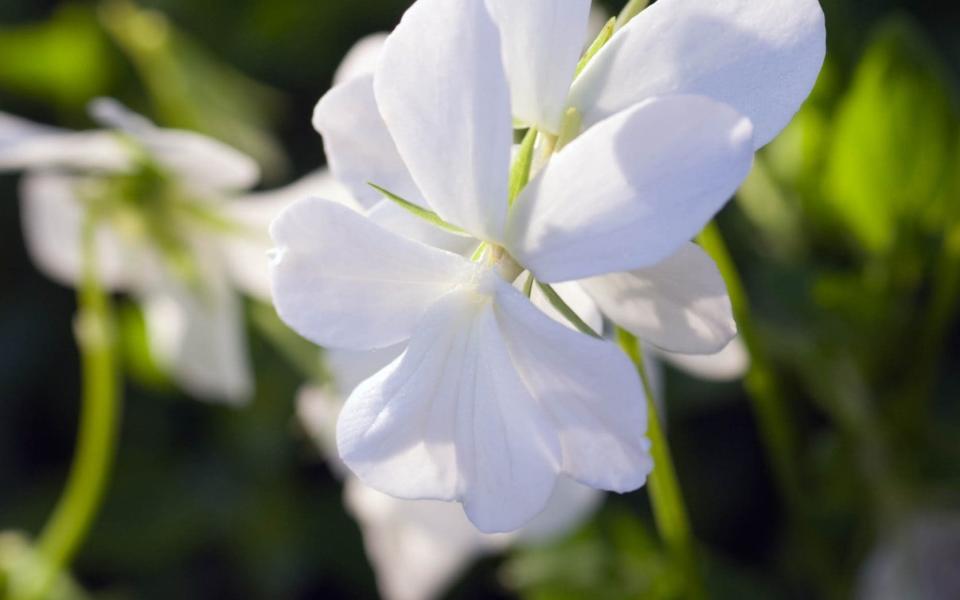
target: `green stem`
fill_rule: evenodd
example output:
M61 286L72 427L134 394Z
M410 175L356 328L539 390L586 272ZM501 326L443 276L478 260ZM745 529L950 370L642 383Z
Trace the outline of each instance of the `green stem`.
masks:
M91 219L85 224L83 242L84 272L78 295L78 318L76 324L76 334L81 355L82 371L82 405L76 451L65 490L48 522L40 534L38 549L45 562L48 573L36 594L41 598L63 569L68 567L86 536L100 508L114 459L118 435L119 383L118 365L115 348L114 316L110 298L99 282L96 269L94 244L95 222Z
M797 514L801 508L801 481L797 466L799 457L796 433L776 374L752 322L749 301L739 273L716 222L711 222L699 236L700 243L716 263L726 283L740 335L751 355L751 366L745 378L745 387L751 399L763 441L771 457L774 474L781 492L792 513Z
M646 396L648 412L648 436L651 442L651 450L654 466L647 485L651 499L654 518L658 530L665 544L683 571L686 587L685 598L701 598L705 597L697 559L695 542L667 440L654 399L654 394L646 369L640 344L635 336L621 328L617 328L617 342L634 364L641 378Z

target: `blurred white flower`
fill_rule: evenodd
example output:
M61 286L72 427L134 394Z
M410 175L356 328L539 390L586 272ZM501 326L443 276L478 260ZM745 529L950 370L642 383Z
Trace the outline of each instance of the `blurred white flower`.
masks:
M235 286L263 300L269 300L267 260L269 222L291 198L280 193L244 195L258 180L259 169L252 159L218 142L192 132L162 129L111 100L96 100L91 106L92 115L105 126L104 130L73 132L40 125L0 113L0 170L25 170L21 185L21 211L25 238L30 255L40 270L64 285L76 285L81 275L81 231L92 210L97 213L96 252L98 275L108 289L132 293L143 305L152 353L188 392L203 398L241 404L252 395L252 377L248 362L241 304ZM304 182L290 191L302 193Z
M507 179L512 143L510 95L499 53L499 32L481 0L458 3L424 0L414 4L384 46L374 77L358 76L337 87L320 102L315 117L327 140L329 161L361 203L374 200L361 183L371 180L435 212L469 237L489 244L481 262L473 262L383 229L354 212L318 199L292 205L272 226L277 247L273 273L274 301L282 318L297 331L323 346L361 350L408 343L401 357L357 388L341 413L338 441L341 458L364 482L395 497L461 500L470 519L483 531L509 531L526 523L543 508L560 473L599 489L626 491L641 486L650 467L642 390L629 362L610 344L568 330L534 308L512 284L525 268L544 283L560 283L617 271L654 266L684 246L728 199L749 169L753 150L750 122L729 107L703 97L683 96L648 99L589 129L547 164L508 209ZM343 154L330 151L332 145L351 149Z
M954 600L960 596L960 514L947 512L927 512L913 515L880 541L868 558L861 572L856 593L857 600Z

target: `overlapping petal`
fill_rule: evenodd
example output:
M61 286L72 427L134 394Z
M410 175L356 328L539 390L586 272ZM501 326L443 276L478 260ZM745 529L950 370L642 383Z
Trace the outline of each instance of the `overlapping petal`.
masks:
M389 346L407 339L419 318L431 303L464 280L472 277L476 266L461 257L394 234L376 225L360 214L333 202L312 199L298 202L286 209L272 225L271 232L276 248L271 268L274 303L280 316L295 330L320 345L358 350Z
M322 97L314 111L313 126L322 135L329 167L337 179L349 189L355 199L367 208L382 200L381 194L369 186L371 182L387 189L414 203L425 205L422 195L410 175L380 114L374 94L372 74L353 78L335 87Z
M350 193L326 170L322 169L307 175L288 185L278 189L250 194L227 202L221 206L222 215L237 228L221 234L221 245L228 270L233 280L243 292L264 301L270 301L270 285L268 253L272 245L269 235L269 227L272 221L288 206L299 200L314 197L322 198L357 208Z
M334 85L338 85L359 77L367 75L372 75L375 71L387 34L382 32L378 32L364 37L355 43L341 61L334 75Z
M590 0L487 0L488 7L499 28L503 47L503 59L510 87L513 117L554 134L559 132L571 83L585 41L591 4Z
M652 467L646 435L646 406L641 382L625 355L610 343L571 330L558 324L536 308L514 288L504 285L497 290L497 319L507 341L515 367L528 388L541 402L559 436L562 450L562 472L579 482L594 488L620 492L630 491L642 486Z
M340 417L337 434L341 458L366 484L398 498L460 500L469 518L482 532L514 531L541 511L551 493L560 464L560 444L542 408L512 364L504 332L499 325L492 296L470 287L449 293L426 313L403 356L385 369L359 386L349 398Z
M338 426L338 443L342 460L367 484L397 497L460 500L469 518L482 532L508 531L518 528L543 509L561 472L584 484L617 491L631 490L642 485L651 466L645 437L646 415L641 383L626 358L610 344L567 329L543 314L510 285L488 272L489 281L476 288L467 287L451 292L426 313L403 356L357 388L348 400Z
M697 234L732 195L749 171L753 155L751 122L728 106L699 96L674 96L648 100L595 125L555 156L518 198L508 225L506 244L512 255L544 282L566 281L653 265L669 256Z
M697 244L687 243L676 254L653 266L626 272L608 274L579 282L607 316L619 325L647 342L665 350L689 354L713 354L724 348L736 334L736 326L724 281L712 259Z
M707 380L718 381L732 381L743 377L747 372L750 366L750 355L739 335L717 353L705 355L700 355L666 352L658 349L654 349L665 361L695 377Z
M594 58L575 83L571 92L571 103L583 112L585 127L598 122L649 97L668 94L690 94L705 95L729 104L752 120L756 129L755 144L758 148L770 141L791 119L811 91L822 65L825 53L825 30L823 13L817 0L660 0L645 10L614 36Z
M512 134L509 91L500 55L500 36L482 0L419 0L407 12L385 44L374 80L376 99L380 112L413 179L431 207L443 218L484 240L499 241L502 237L507 208L507 184Z

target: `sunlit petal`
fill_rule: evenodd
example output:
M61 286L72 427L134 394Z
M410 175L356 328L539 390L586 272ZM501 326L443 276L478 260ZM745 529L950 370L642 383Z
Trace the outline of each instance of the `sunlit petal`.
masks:
M653 265L675 252L700 231L731 196L750 170L753 154L750 122L729 107L700 96L676 96L650 100L616 115L590 129L555 156L518 198L508 226L507 245L513 255L543 282L565 281Z
M756 148L765 145L788 123L811 91L823 63L825 52L825 30L823 13L817 0L660 0L645 10L613 37L576 81L571 94L571 102L581 110L586 127L645 99L663 94L695 94L708 96L731 105L754 122Z
M332 202L320 200L304 200L289 206L272 225L271 232L276 248L271 266L273 299L279 315L296 331L320 345L358 350L389 346L409 338L417 321L430 304L463 280L471 277L475 266L461 257L394 234L378 226L354 211Z
M414 180L430 205L441 217L483 239L496 241L502 238L507 208L507 186L512 134L509 92L500 55L500 36L482 0L418 0L408 11L386 42L374 80L375 93L380 112Z

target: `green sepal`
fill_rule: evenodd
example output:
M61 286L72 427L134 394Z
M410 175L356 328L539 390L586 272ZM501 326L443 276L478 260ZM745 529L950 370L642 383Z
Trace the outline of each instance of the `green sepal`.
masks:
M405 199L369 181L368 185L379 192L386 198L392 201L415 216L424 220L435 226L457 235L470 236L470 234L464 230L443 220L439 215Z

